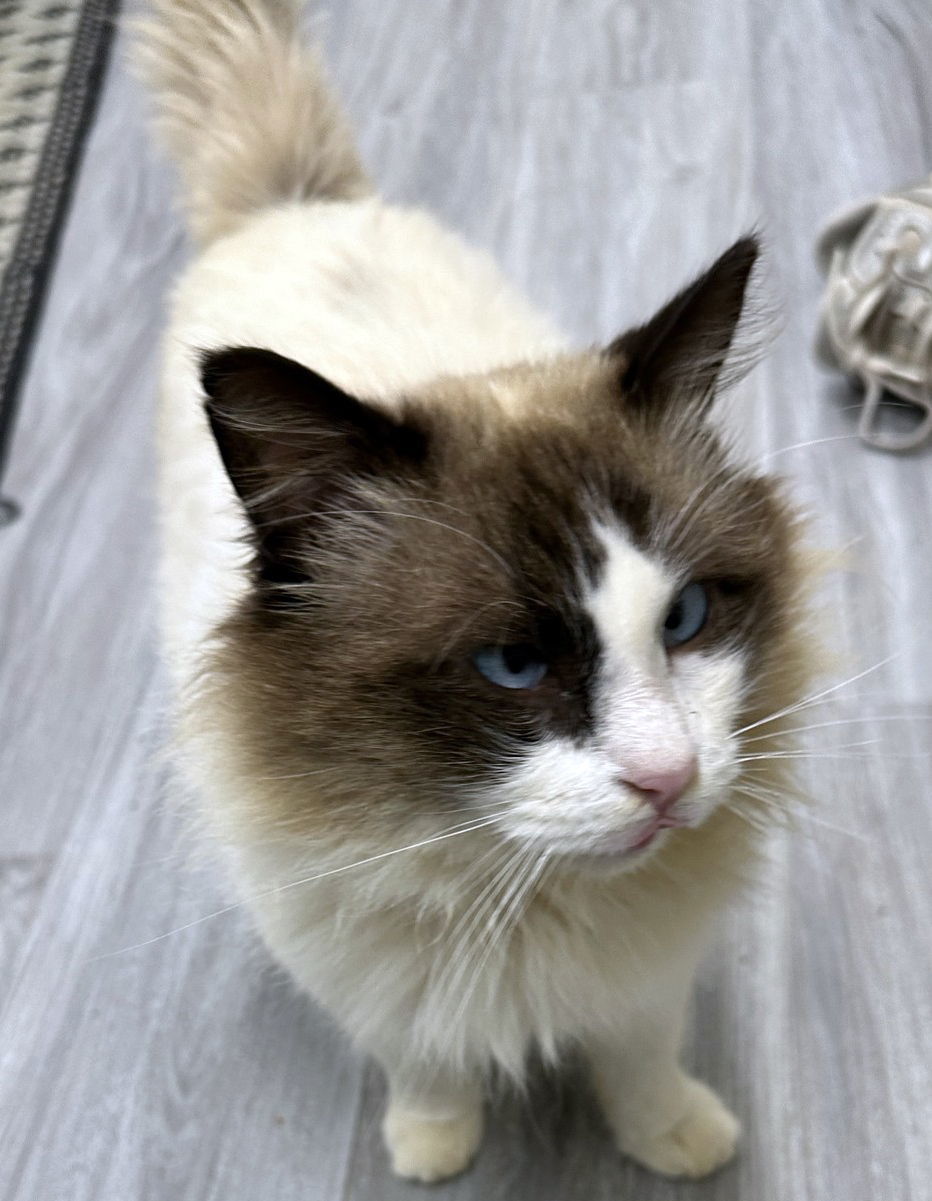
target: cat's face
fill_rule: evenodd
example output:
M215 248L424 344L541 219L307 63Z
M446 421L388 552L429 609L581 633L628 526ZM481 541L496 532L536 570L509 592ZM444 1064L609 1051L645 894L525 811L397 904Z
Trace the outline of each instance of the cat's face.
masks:
M606 351L441 383L405 401L396 419L356 401L304 368L266 352L245 350L213 354L204 366L210 417L228 470L255 523L257 552L254 592L228 629L225 662L240 666L260 700L252 725L271 765L283 775L315 778L314 807L330 798L331 816L388 825L411 814L435 816L438 831L463 818L489 815L501 837L584 863L630 867L661 846L672 829L700 825L725 797L739 770L740 728L778 653L788 617L792 521L770 482L734 469L702 419L737 321L749 262L724 261L650 324Z

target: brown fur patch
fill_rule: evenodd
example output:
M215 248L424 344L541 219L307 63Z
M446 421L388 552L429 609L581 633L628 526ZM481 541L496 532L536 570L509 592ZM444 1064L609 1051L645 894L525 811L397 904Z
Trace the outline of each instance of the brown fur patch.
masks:
M758 720L798 696L798 575L794 558L795 520L774 482L735 470L705 424L625 408L612 359L594 354L564 357L542 367L519 366L485 378L444 382L406 404L403 428L422 432L417 455L394 455L388 472L354 472L348 468L324 509L314 506L320 479L292 470L281 491L292 573L277 582L259 569L255 591L222 632L212 685L236 708L239 744L258 775L299 776L303 782L274 790L275 808L266 818L312 834L316 822L366 822L387 829L419 809L455 808L462 788L489 779L528 742L547 732L578 733L589 721L589 683L599 648L580 599L581 582L598 572L601 553L592 533L593 517L618 519L642 547L668 562L683 578L709 581L714 607L704 638L746 647L753 686L743 723ZM499 689L480 676L470 659L477 646L527 641L545 648L553 665L545 687L528 692ZM495 399L503 393L521 400L514 412Z

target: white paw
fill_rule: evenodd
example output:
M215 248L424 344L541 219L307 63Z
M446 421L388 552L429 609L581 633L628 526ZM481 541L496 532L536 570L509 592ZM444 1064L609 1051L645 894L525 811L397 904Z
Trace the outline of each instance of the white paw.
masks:
M482 1112L479 1106L453 1118L429 1119L398 1107L390 1106L383 1122L383 1133L391 1158L393 1170L397 1176L427 1183L439 1181L458 1174L470 1164L480 1144L482 1132Z
M697 1080L684 1076L684 1110L681 1117L667 1130L659 1134L628 1130L619 1139L620 1149L648 1169L666 1176L700 1178L727 1164L734 1156L741 1125L712 1090Z

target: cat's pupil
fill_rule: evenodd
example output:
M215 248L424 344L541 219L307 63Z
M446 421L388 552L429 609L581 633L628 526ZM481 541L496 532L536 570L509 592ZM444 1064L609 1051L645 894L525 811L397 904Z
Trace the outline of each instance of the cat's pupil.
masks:
M514 644L502 647L502 657L505 665L509 672L516 674L523 673L532 663L539 661L539 656L533 647L528 644Z

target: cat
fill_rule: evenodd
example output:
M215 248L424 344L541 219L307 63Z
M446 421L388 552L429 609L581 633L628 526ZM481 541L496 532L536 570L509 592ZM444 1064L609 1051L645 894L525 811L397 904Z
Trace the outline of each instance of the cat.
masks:
M576 350L503 280L494 264L420 211L383 204L366 175L315 51L302 43L298 8L284 0L156 0L139 37L139 64L157 97L159 129L179 168L197 255L176 286L165 347L159 439L165 646L179 689L178 746L206 817L271 953L386 1070L389 1091L383 1131L395 1173L426 1182L466 1169L481 1143L484 1085L493 1072L521 1081L530 1051L554 1062L570 1047L589 1057L597 1094L620 1151L661 1174L701 1177L732 1158L740 1126L721 1100L678 1063L690 984L715 914L748 876L784 785L779 757L746 760L749 747L775 749L807 678L806 571L798 517L778 482L736 462L709 417L715 397L738 375L736 337L759 247L744 236L656 314L603 348Z

